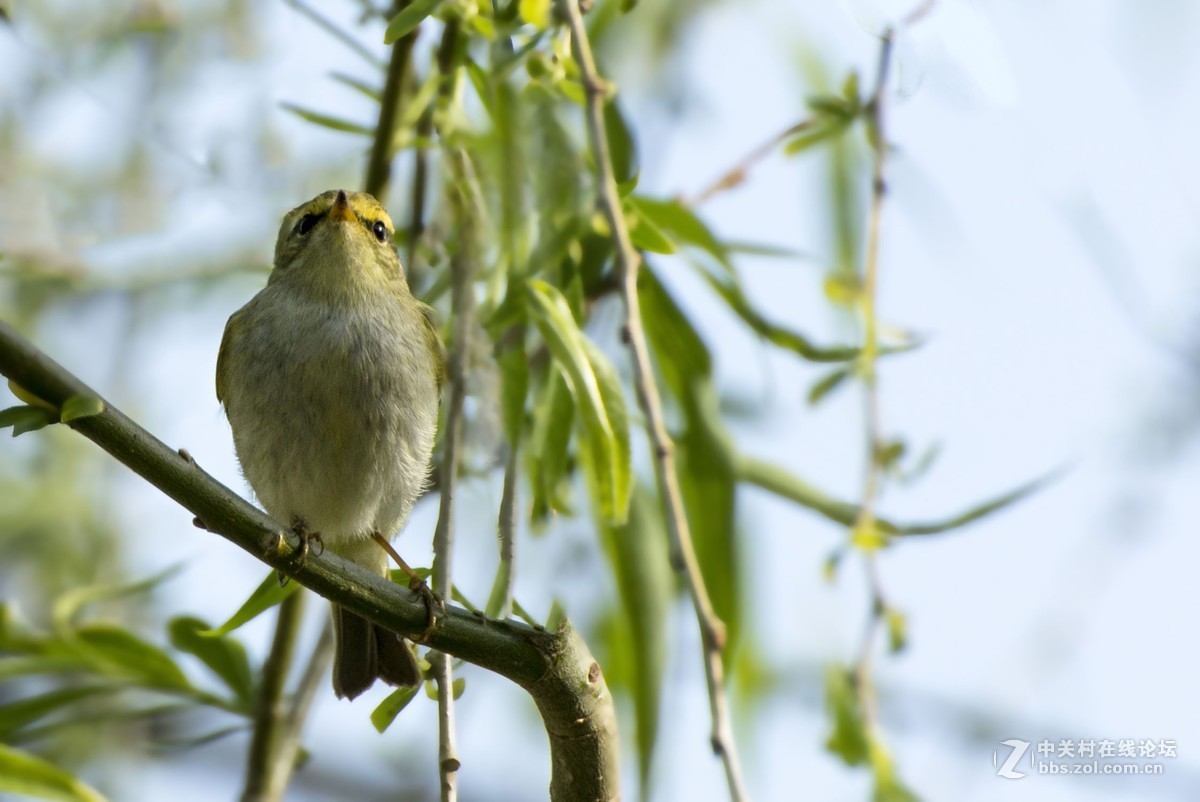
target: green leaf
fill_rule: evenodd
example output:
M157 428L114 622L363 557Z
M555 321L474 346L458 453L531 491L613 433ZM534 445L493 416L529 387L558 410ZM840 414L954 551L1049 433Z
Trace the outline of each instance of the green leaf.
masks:
M373 137L375 128L316 112L291 103L284 102L280 104L282 108L313 124L338 131L356 134Z
M67 772L42 759L28 753L0 744L0 791L20 795L61 802L105 802L105 797Z
M466 681L465 677L458 677L452 680L452 698L456 700L460 699L465 691Z
M846 669L832 668L826 672L826 705L832 721L832 731L826 742L826 749L839 757L848 765L859 765L866 762L869 754L869 741L865 727L859 698L852 675Z
M900 611L889 607L884 613L890 652L897 653L903 651L907 644L907 617Z
M585 435L580 448L586 447L590 459L584 460L590 477L595 480L594 497L604 518L615 523L624 520L628 507L631 476L628 425L620 384L610 363L587 339L576 323L566 299L558 289L544 281L532 279L526 283L531 301L530 312L571 392Z
M25 406L15 406L0 411L0 429L12 426L13 430L12 436L15 437L27 432L35 431L55 422L56 416L52 411L38 406L29 405Z
M97 415L105 411L105 404L100 398L89 396L80 396L76 395L69 398L64 402L61 408L60 418L61 422L66 423L81 418Z
M815 406L834 390L842 385L851 374L850 369L843 367L829 372L815 383L810 389L807 395L808 405Z
M628 200L625 205L625 214L633 245L638 249L666 255L675 253L676 249L674 244L664 231L648 218L639 214Z
M692 382L711 376L712 369L710 352L695 327L670 294L652 267L645 264L639 272L638 293L643 312L643 322L649 342L657 357L656 364L668 390L679 400L690 394Z
M389 46L413 30L423 21L437 10L444 0L415 0L391 18L385 31L384 43Z
M187 678L166 652L114 624L100 623L89 623L76 630L74 644L83 657L102 673L131 678L149 687L168 690L190 690L192 687Z
M550 19L551 0L519 0L518 11L520 18L525 22L540 30L544 30L549 27Z
M849 361L857 357L861 349L845 346L821 347L813 344L808 338L797 331L771 322L754 307L739 285L732 281L720 279L703 271L702 275L736 315L759 335L776 346L792 351L804 359L817 362Z
M491 88L491 80L489 75L480 65L467 56L463 61L463 66L470 80L481 103L487 112L490 118L495 119L495 112Z
M819 121L811 127L807 127L785 143L783 149L784 155L796 155L817 145L833 139L848 129L848 121L838 116L832 119Z
M521 443L525 417L525 408L529 385L529 362L524 345L524 337L519 335L514 343L503 347L497 359L501 375L501 401L503 421L506 436L510 446L514 448ZM520 326L520 332L523 336L525 326Z
M661 200L636 195L628 199L640 216L652 222L676 241L698 248L712 256L717 262L728 269L732 269L728 250L713 234L706 224L702 221L689 209L677 200Z
M970 524L1021 501L1057 480L1066 471L1059 469L971 507L965 511L943 520L910 524L893 525L893 531L900 535L924 535L937 534L960 528Z
M230 619L216 629L197 633L204 637L219 637L227 635L264 612L277 605L301 587L295 582L288 582L281 588L275 572L271 572L233 615Z
M69 635L72 629L72 624L84 607L90 604L124 598L148 592L175 576L181 569L181 565L175 564L146 579L128 583L104 584L92 585L74 589L62 594L53 604L52 615L56 631L61 635Z
M212 630L205 621L192 617L176 617L169 622L168 630L171 643L176 649L195 656L225 683L248 711L252 705L254 684L253 673L245 648L237 641L226 636L214 637L208 634Z
M357 78L341 72L332 72L330 76L333 80L345 85L368 97L377 102L381 102L383 93L381 89Z
M60 689L0 705L0 741L12 741L12 734L29 724L45 718L76 701L113 689L100 685L81 685Z
M619 99L611 99L604 105L604 127L609 146L610 159L616 181L620 184L627 182L639 173L639 159L636 141L621 109Z
M659 729L663 677L667 660L668 624L674 589L674 580L667 551L667 538L657 496L643 485L634 487L627 523L616 527L601 524L600 529L607 556L615 577L620 601L623 626L615 627L614 637L618 640L609 651L637 656L622 678L629 686L634 705L636 726L636 744L642 793L639 798L648 798L650 772Z
M531 518L535 522L544 520L553 512L566 510L566 501L561 497L560 486L568 464L569 447L575 419L575 403L566 380L560 371L552 370L547 373L533 416L535 423L531 446L528 450L532 493Z
M370 714L370 720L379 734L387 730L402 710L415 698L420 686L397 688L382 701Z

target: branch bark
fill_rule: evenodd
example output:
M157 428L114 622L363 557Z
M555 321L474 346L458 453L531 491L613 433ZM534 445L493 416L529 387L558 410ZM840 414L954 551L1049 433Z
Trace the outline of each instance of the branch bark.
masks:
M673 443L667 431L643 325L637 283L641 260L630 235L612 166L604 118L607 87L596 66L577 0L557 0L558 15L567 22L587 101L587 127L597 169L599 200L612 234L616 264L627 314L626 332L631 351L637 396L653 451L656 484L663 505L675 563L682 566L682 575L690 595L701 636L712 726L710 743L724 766L730 798L736 802L748 799L729 719L722 652L725 638L724 626L715 613L702 577L690 532L676 472Z
M616 718L612 700L598 666L576 631L566 620L553 632L511 621L498 621L451 606L428 638L428 645L508 678L528 691L537 706L549 739L552 766L551 799L555 802L589 802L619 798ZM393 631L415 637L426 627L426 607L417 594L330 554L309 554L302 564L297 558L299 542L293 533L207 474L194 461L171 449L106 401L102 412L73 420L66 425L88 438L185 508L210 530L327 599ZM100 397L94 390L19 335L10 325L0 320L0 374L59 409L71 396Z

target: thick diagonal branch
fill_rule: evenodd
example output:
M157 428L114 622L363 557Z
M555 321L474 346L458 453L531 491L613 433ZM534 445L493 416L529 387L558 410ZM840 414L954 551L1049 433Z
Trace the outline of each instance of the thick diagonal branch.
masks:
M506 677L531 693L549 737L552 765L551 800L568 802L616 799L619 795L616 718L611 698L598 666L580 637L566 621L554 633L515 622L493 620L451 606L427 640L430 646ZM204 472L195 462L165 445L107 402L102 412L73 420L68 424L180 504L212 531L327 599L394 632L416 635L426 627L427 607L418 595L329 553L309 555L302 563L297 559L298 541L293 533ZM0 374L59 409L71 396L98 397L98 393L24 339L9 324L0 321Z

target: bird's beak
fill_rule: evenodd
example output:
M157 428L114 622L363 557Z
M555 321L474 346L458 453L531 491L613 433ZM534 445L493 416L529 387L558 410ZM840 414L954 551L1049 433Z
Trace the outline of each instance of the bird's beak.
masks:
M339 190L334 203L327 215L327 219L333 221L337 221L341 220L351 222L357 222L357 218L354 212L350 207L347 196L344 190Z

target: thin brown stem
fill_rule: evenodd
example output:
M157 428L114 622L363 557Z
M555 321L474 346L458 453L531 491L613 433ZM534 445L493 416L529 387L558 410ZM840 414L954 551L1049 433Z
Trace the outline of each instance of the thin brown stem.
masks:
M879 627L888 609L879 570L877 553L878 523L874 514L882 480L884 447L876 363L878 352L878 319L876 307L882 218L886 193L886 168L887 146L885 119L885 96L895 34L894 29L887 29L882 36L874 93L867 105L867 123L875 153L872 171L872 189L865 251L861 303L864 332L860 364L863 393L865 435L867 454L862 499L853 529L867 544L863 551L870 605L863 643L854 671L867 732L874 732L878 726L877 702L872 681L873 653Z
M816 121L810 119L806 119L790 126L758 145L745 156L714 180L704 189L689 198L682 199L683 204L695 208L720 193L737 187L745 181L751 168L770 155L783 143L792 137L813 127Z
M631 240L612 166L604 118L607 87L597 68L577 0L557 0L559 15L568 22L575 56L587 97L587 127L598 173L599 202L608 221L613 239L617 271L622 280L622 295L627 311L626 332L631 351L636 392L653 452L656 483L662 503L673 550L679 561L701 635L712 723L711 746L723 763L731 799L740 802L748 798L736 750L728 711L722 651L725 639L724 626L715 613L703 580L688 524L676 472L673 443L667 431L643 325L637 288L640 257Z
M304 595L302 591L289 595L279 606L278 618L271 648L264 663L256 701L253 733L248 756L245 784L241 798L243 802L279 802L293 771L295 751L284 748L287 734L288 713L283 703L284 689L300 627L302 607Z

